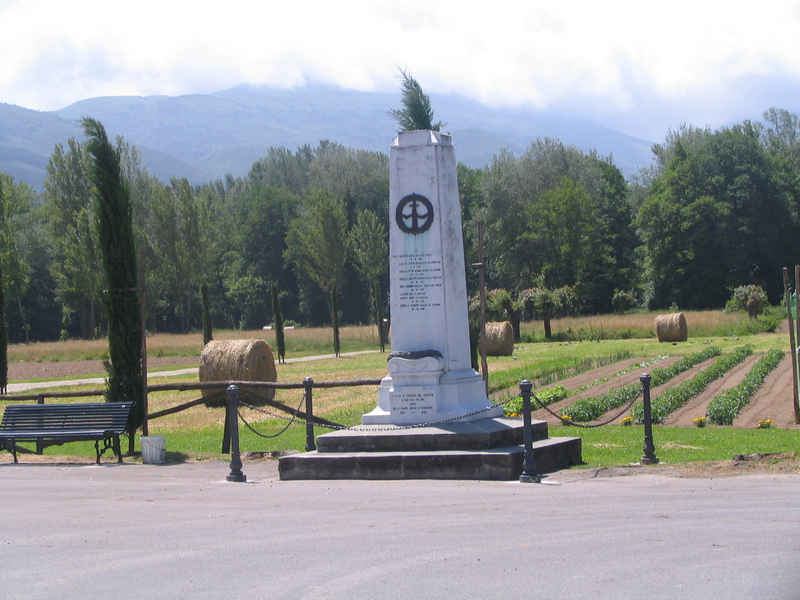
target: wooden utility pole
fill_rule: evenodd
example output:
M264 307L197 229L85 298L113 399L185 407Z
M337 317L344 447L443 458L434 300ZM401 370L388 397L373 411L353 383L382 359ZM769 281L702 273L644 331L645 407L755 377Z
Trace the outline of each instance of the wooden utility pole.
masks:
M143 259L142 251L139 254L138 277L140 300L141 338L142 372L143 383L142 388L143 415L142 432L143 436L149 436L148 415L147 369L147 354L145 313L146 291L144 276Z
M481 368L484 381L485 392L488 398L488 365L486 357L486 297L485 274L484 241L484 224L480 219L477 223L478 241L479 279L480 303L480 326L479 349L481 357Z
M792 399L794 414L796 423L800 422L800 411L798 411L798 368L797 361L795 329L791 307L790 279L788 267L783 267L783 277L785 296L785 302L786 306L790 340L790 350L793 370L792 383L793 394Z

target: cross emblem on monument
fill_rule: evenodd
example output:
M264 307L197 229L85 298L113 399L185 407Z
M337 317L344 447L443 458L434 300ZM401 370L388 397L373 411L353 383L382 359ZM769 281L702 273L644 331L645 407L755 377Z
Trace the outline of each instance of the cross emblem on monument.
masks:
M415 235L423 233L429 229L433 221L434 210L430 200L419 194L410 194L401 199L397 206L396 213L396 222L401 231Z

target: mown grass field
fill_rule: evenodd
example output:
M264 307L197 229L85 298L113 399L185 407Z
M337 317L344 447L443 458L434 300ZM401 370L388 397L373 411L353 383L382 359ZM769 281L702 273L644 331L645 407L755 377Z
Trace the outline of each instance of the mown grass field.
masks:
M693 335L692 315L687 315L690 329L689 341L677 344L660 344L653 338L604 339L577 342L519 343L512 357L489 357L490 389L513 394L520 379L543 379L550 384L594 363L607 364L626 358L658 359L668 356L684 356L713 344L727 352L747 342L758 353L773 348L788 350L788 335L775 333L711 336ZM800 431L773 429L753 431L732 429L727 427L681 428L657 426L655 435L657 453L664 462L686 462L730 459L735 454L800 451ZM166 435L168 452L173 459L220 456L224 409L199 406L150 422L150 435ZM551 427L551 435L580 436L583 440L583 455L586 466L625 464L638 460L642 452L642 426L614 426L592 429L558 426ZM385 375L386 354L371 354L282 365L278 369L278 381L301 382L307 375L318 381L377 379ZM314 396L315 413L346 425L358 423L362 414L375 406L377 387L367 386L356 388L316 389ZM305 444L305 426L297 422L278 438L264 441L241 425L241 451L268 452L303 449ZM200 336L151 336L150 351L199 353ZM97 353L104 341L44 343L31 354L40 358L74 356L85 345ZM149 410L153 412L199 397L199 392L158 392L149 395ZM287 421L244 408L243 416L264 434L274 433L284 426ZM343 336L354 349L377 348L377 334L372 340L369 327L343 328ZM92 443L76 443L47 449L46 454L92 456ZM315 347L327 352L329 329L301 330L308 340L305 351ZM279 390L276 399L296 408L300 403L303 395L299 390ZM605 317L609 327L628 327L630 315ZM150 379L151 384L196 381L196 376ZM266 332L226 332L229 337L263 336ZM704 313L704 318L726 322L730 315L712 315ZM64 387L55 382L51 391L85 389ZM15 347L13 356L23 355L22 350ZM327 429L316 427L317 435Z
M92 340L69 340L53 342L36 342L29 344L10 344L8 348L9 362L20 361L48 362L84 360L100 360L108 358L106 338ZM147 335L148 357L190 357L199 356L202 350L202 332L183 334L172 334L162 333ZM332 332L330 328L310 327L284 330L288 356L303 356L332 353ZM342 351L346 352L374 348L378 346L378 334L376 326L343 326L340 335ZM214 330L214 340L237 339L264 339L275 349L275 332L262 330Z

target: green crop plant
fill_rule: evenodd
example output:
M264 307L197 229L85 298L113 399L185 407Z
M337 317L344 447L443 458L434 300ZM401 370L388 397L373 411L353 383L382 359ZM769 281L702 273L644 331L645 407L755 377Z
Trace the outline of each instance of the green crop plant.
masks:
M731 425L738 414L750 401L751 397L761 385L768 374L777 367L784 355L783 350L771 349L763 356L758 361L740 384L715 396L707 410L708 418L714 423L720 425Z
M641 385L637 383L631 383L620 387L600 396L580 399L561 411L560 415L569 415L572 422L582 422L594 420L610 410L620 407L636 398L641 389ZM651 386L660 385L692 367L720 354L720 349L714 345L703 350L684 357L669 367L653 369L651 373Z
M752 352L752 346L744 346L738 348L731 353L721 357L710 366L700 372L690 379L677 386L671 388L654 398L651 404L652 423L663 423L667 416L685 404L692 398L701 393L708 385L712 381L721 377L732 368L747 358ZM637 423L641 423L643 419L643 406L640 402L633 407L633 413Z

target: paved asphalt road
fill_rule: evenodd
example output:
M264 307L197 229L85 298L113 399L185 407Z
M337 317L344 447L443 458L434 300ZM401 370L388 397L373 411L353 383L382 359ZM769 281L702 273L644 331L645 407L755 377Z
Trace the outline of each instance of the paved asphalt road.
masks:
M649 474L580 480L580 471L564 473L561 486L489 482L417 481L393 482L343 481L279 482L274 461L247 462L248 484L227 483L225 463L213 461L166 466L105 464L101 466L0 464L0 599L128 598L359 599L563 598L722 599L800 599L800 475L757 475L712 479L681 479Z

